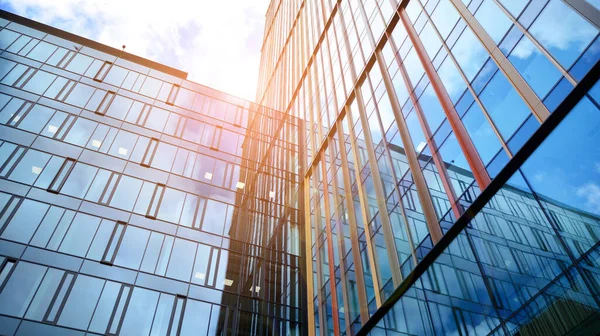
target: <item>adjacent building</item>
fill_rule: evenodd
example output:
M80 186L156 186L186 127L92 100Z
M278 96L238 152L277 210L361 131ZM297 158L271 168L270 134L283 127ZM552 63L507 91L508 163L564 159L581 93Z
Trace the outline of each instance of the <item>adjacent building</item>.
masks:
M186 80L186 73L3 11L0 17L0 335L297 335L302 332L303 298L299 242L298 163L301 153L297 140L299 119Z
M600 100L598 78L600 7L597 2L581 0L455 0L273 1L267 11L257 102L301 119L305 126L301 145L306 147L305 163L300 168L304 200L303 252L307 259L307 322L309 335L533 335L596 334L599 329L600 287Z

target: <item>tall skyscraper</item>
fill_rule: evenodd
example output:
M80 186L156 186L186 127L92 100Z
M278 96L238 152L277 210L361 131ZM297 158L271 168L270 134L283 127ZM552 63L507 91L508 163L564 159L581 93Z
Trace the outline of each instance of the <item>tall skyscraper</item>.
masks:
M0 335L296 335L302 333L302 280L300 275L297 189L299 184L298 161L302 151L297 145L298 119L186 80L186 73L3 11L0 17Z
M5 12L0 12L0 332L10 335L470 335L595 335L600 328L600 86L600 73L600 5L592 0L497 0L363 1L272 1L267 11L256 102L248 102L186 80L185 73Z
M598 76L600 5L592 0L428 0L272 1L267 12L259 85L255 102L303 119L306 160L300 171L304 196L304 241L307 272L307 322L309 335L561 335L566 334L595 335L600 329L600 84L595 84Z

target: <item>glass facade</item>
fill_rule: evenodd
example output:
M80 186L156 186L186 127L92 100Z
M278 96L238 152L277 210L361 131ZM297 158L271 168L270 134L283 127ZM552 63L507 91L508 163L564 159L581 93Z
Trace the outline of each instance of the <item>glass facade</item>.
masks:
M302 119L307 163L300 168L304 193L304 233L307 279L307 334L312 335L595 335L600 329L600 290L598 257L600 230L600 105L599 86L593 86L600 75L600 13L598 3L582 0L418 0L272 1L267 11L259 81L256 102Z
M304 155L298 145L299 121L294 117L220 92L186 80L185 73L3 11L0 15L0 335L298 335L305 332L303 324L305 287L301 272L301 252L299 161Z
M246 101L186 80L185 73L2 11L0 28L0 331L10 335L165 335L593 335L600 329L600 88L600 5L586 0L347 0L273 0L267 10L256 102Z

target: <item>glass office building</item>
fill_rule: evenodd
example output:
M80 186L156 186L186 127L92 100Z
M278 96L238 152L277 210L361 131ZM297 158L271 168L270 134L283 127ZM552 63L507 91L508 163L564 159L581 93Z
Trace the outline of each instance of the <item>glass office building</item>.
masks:
M599 2L590 0L376 0L272 1L267 12L257 102L303 120L306 163L300 168L304 200L304 253L307 259L307 334L312 335L595 335L600 329L600 82Z
M306 331L302 324L305 286L301 276L300 246L299 159L305 156L298 145L299 119L186 80L186 73L3 11L0 15L0 335L298 335Z

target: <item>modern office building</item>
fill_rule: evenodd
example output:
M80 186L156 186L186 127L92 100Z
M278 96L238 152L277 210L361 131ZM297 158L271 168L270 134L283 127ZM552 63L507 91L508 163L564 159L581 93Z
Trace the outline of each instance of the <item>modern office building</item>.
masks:
M258 91L254 104L185 80L185 73L2 11L0 55L0 332L11 335L65 334L162 335L594 335L600 328L600 82L599 3L589 0L447 0L273 1L267 10Z
M596 335L600 329L600 83L599 2L590 0L426 0L272 1L267 12L257 103L297 117L304 121L306 160L300 170L304 195L304 240L307 274L307 332L311 335Z
M0 335L297 335L303 332L302 320L303 284L300 274L299 243L298 164L301 153L297 143L298 119L186 80L185 73L3 11L0 20Z

